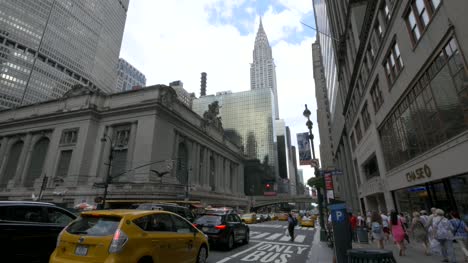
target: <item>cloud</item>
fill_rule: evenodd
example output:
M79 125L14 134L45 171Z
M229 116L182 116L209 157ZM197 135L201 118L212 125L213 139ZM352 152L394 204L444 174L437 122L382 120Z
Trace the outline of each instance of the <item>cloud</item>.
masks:
M175 0L167 1L140 0L131 1L120 55L147 76L147 85L167 84L175 80L182 80L185 90L199 94L200 88L200 72L207 72L207 94L213 94L219 91L244 91L250 89L250 66L255 37L259 22L257 15L259 11L258 2L241 0L226 1L222 0ZM312 2L293 0L276 0L286 8L275 7L268 1L263 13L263 24L271 44L275 61L279 96L280 117L285 119L286 123L291 128L292 140L296 145L295 133L307 131L303 114L304 104L308 104L313 114L316 154L318 154L318 133L316 125L315 96L312 67L311 45L314 40L313 32L305 31L300 23L302 17L310 15L312 11ZM314 172L309 168L304 171L305 182Z

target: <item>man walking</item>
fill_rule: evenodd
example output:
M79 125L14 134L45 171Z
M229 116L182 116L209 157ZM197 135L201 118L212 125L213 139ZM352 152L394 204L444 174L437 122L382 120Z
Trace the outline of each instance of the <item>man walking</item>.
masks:
M290 211L288 214L288 231L291 238L290 242L294 242L294 237L295 239L294 233L294 229L297 224L297 219L295 219L291 213Z

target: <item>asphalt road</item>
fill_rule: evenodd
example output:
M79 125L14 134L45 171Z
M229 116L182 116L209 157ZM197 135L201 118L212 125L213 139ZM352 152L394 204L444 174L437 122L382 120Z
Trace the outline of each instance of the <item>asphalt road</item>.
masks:
M226 251L221 248L212 247L210 253L208 260L209 263L222 263L227 262L231 263L238 262L261 262L284 263L302 263L307 261L312 244L315 229L311 228L296 226L295 233L296 238L294 242L290 242L290 238L286 233L287 222L277 221L271 221L262 223L254 224L249 224L250 232L250 242L246 245L237 245L232 251Z

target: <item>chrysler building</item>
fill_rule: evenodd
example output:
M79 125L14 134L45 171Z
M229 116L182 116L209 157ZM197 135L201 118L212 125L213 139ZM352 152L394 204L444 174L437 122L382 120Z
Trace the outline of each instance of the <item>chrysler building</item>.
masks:
M274 60L272 56L272 50L269 44L268 39L263 27L261 17L258 31L256 36L254 48L253 53L253 63L251 63L250 74L251 90L267 88L271 89L274 95L275 119L279 119L278 99L275 67Z

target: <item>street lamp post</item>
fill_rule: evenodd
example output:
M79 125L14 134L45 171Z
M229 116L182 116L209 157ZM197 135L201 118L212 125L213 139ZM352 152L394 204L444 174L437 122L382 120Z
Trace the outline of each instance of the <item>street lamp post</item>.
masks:
M113 157L113 142L111 137L105 134L103 138L101 138L101 142L106 142L106 140L109 140L110 144L110 151L108 163L108 167L106 177L104 183L104 192L102 202L102 209L106 208L105 207L108 190L108 185L110 184L111 180L110 171L111 173L111 168Z
M326 240L326 236L324 220L323 207L323 196L321 192L319 187L317 187L317 194L318 204L319 214L320 234L320 238L321 242ZM306 125L309 131L309 136L310 142L312 149L312 153L313 159L316 159L315 154L314 144L313 142L314 136L312 132L312 128L313 124L310 118L311 113L309 109L307 108L307 104L305 104L305 109L303 113L304 117L308 118L307 119ZM315 177L316 177L320 176L318 168L316 164L314 167L314 171Z

